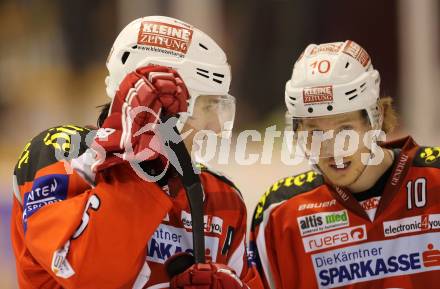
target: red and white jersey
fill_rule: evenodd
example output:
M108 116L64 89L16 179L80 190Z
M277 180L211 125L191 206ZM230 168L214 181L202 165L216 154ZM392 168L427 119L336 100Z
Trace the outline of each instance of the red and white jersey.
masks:
M172 198L155 183L143 181L128 164L115 166L95 176L90 171L90 157L86 144L89 129L68 125L54 128L44 131L27 144L15 168L14 175L14 194L12 224L12 235L13 247L16 258L17 275L20 288L169 288L169 278L165 272L164 263L169 257L178 252L192 252L192 226L189 206L183 189L178 178L171 178L168 183L169 189L177 194ZM205 239L207 259L231 266L240 278L252 288L260 288L261 282L255 269L248 267L246 245L246 209L240 194L227 179L202 167L201 179L204 190ZM80 155L68 161L59 161L57 156L70 154L75 151Z
M251 255L263 274L267 288L285 289L290 288L306 289L319 288L439 288L440 266L440 147L418 147L410 137L386 144L386 148L402 148L396 158L391 173L382 195L359 203L352 194L341 188L333 188L325 183L322 176L312 171L279 180L263 195L255 211L251 235L252 244Z

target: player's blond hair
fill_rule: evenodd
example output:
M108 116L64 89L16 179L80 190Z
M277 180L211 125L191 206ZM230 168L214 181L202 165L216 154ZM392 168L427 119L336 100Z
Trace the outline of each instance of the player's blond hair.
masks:
M387 134L393 132L396 127L398 122L397 113L393 107L393 100L391 97L387 96L385 97L381 97L379 100L379 105L381 108L383 115L383 119L382 130Z

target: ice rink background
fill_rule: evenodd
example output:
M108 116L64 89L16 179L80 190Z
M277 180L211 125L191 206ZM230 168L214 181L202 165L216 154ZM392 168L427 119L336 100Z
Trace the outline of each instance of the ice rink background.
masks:
M0 288L16 288L13 258L9 238L12 169L21 151L29 139L46 128L60 124L95 124L98 111L95 107L108 101L104 91L105 60L112 43L120 29L132 19L145 15L165 15L177 17L189 22L211 35L225 50L231 63L233 76L231 92L237 99L236 132L248 129L258 129L263 132L266 126L276 123L281 130L284 122L284 83L290 76L293 63L307 44L353 39L364 47L372 58L374 66L381 72L383 94L394 96L397 110L402 114L400 127L394 137L410 133L422 144L440 144L439 124L440 54L439 23L440 5L434 0L317 1L285 0L240 1L200 0L155 0L147 1L105 0L89 1L85 0L67 1L4 0L0 2L0 230ZM277 179L303 170L305 166L291 167L281 164L277 148L272 163L243 167L232 161L229 166L212 164L227 174L241 189L251 213L260 195ZM262 153L261 144L254 143L249 146L248 153Z

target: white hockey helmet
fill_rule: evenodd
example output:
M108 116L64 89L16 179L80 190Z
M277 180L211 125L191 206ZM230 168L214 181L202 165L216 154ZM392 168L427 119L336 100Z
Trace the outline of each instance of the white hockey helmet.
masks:
M286 83L285 92L285 100L289 116L295 118L321 117L361 110L366 110L373 129L380 129L382 124L382 115L379 111L377 104L379 97L380 77L378 71L373 68L369 55L361 46L350 40L343 42L324 43L320 45L312 44L307 47L295 63L291 79Z
M231 78L231 71L224 52L215 41L203 32L189 24L170 17L160 16L149 16L134 20L121 31L115 41L108 57L106 65L109 73L106 79L107 93L109 97L113 98L121 82L127 74L137 69L151 64L171 67L177 71L185 83L190 95L188 106L188 114L192 115L196 98L201 95L211 95L224 96L228 94Z

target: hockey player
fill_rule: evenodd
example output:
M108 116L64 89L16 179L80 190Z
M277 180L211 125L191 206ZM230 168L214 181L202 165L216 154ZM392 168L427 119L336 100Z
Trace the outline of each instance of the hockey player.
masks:
M86 127L67 125L51 128L38 135L27 144L14 170L14 191L12 229L13 248L16 258L17 277L20 288L256 288L262 283L247 264L246 243L246 208L239 192L229 180L203 167L200 177L203 186L204 229L207 264L195 264L170 280L166 272L164 263L177 253L192 252L192 222L189 205L181 181L173 167L173 153L166 144L176 135L158 132L154 129L167 123L170 117L179 117L178 130L188 136L201 129L215 129L218 134L221 124L233 121L235 105L234 98L228 94L230 79L230 69L223 51L209 36L192 26L176 19L160 16L151 16L137 19L126 26L116 39L107 61L109 74L106 80L107 93L112 100L104 109L98 121L99 128L94 139ZM76 152L78 157L69 157Z
M410 136L386 143L384 134L389 133L396 124L396 116L391 106L390 98L379 98L380 73L373 68L370 57L364 49L353 41L347 41L308 46L294 65L292 77L286 84L285 99L296 143L315 169L281 179L271 186L261 199L254 213L252 232L254 243L252 255L263 273L267 288L288 289L297 288L437 288L440 271L440 147L419 147Z

